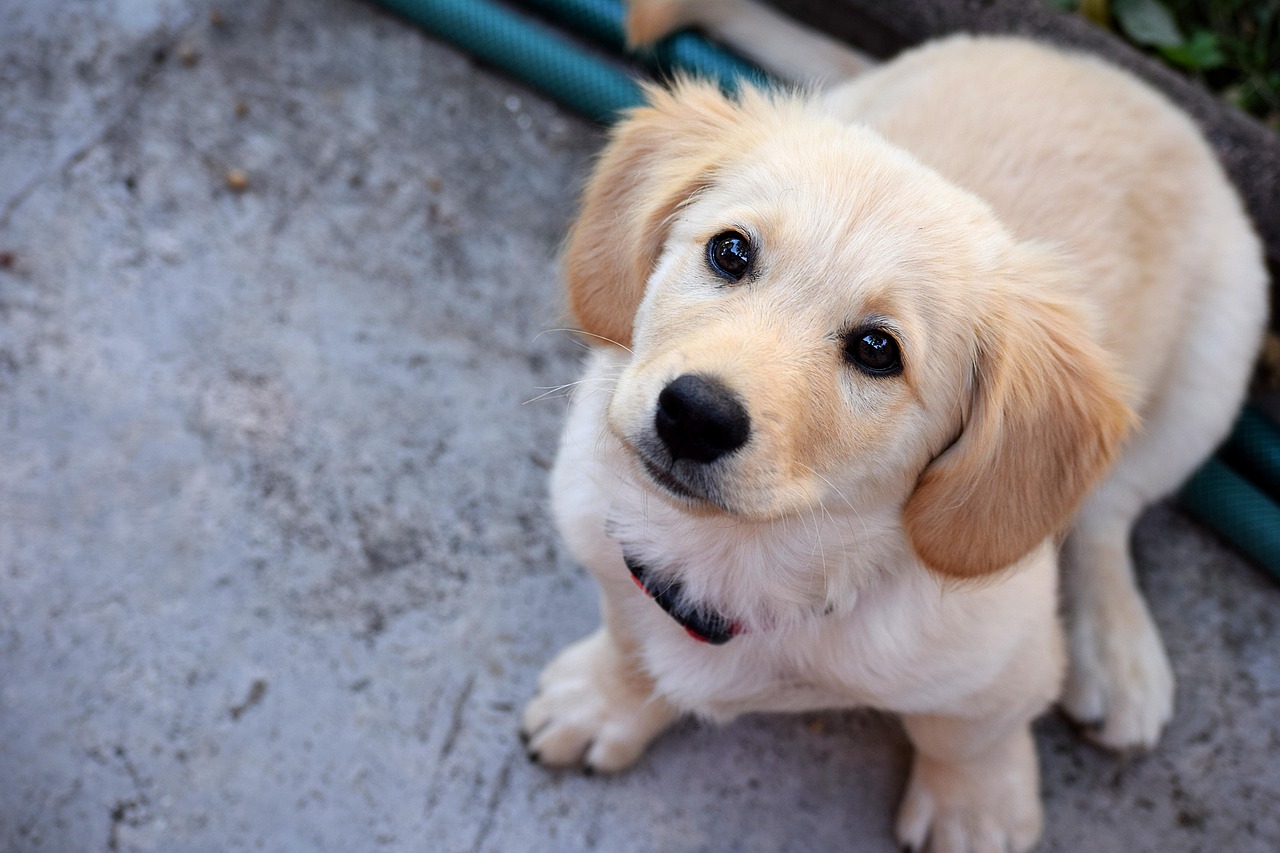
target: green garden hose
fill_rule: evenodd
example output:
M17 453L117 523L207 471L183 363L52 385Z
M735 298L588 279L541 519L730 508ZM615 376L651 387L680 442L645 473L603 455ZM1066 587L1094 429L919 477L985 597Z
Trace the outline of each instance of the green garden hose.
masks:
M726 91L734 91L742 80L760 86L766 86L771 82L764 71L730 51L692 32L685 31L674 34L637 55L639 59L660 73L669 74L675 71L692 72L701 77L717 80ZM515 0L521 5L536 11L610 50L620 52L627 50L624 25L626 12L623 0Z
M1236 423L1230 438L1220 451L1220 456L1230 465L1270 496L1274 502L1280 503L1280 425L1256 407L1246 406Z
M377 0L380 4L400 14L460 48L540 90L570 108L603 123L611 123L621 110L641 104L639 85L621 69L583 50L579 45L536 20L490 0ZM663 75L680 71L715 80L728 91L734 91L742 79L761 86L770 82L762 70L727 50L691 32L677 33L636 57ZM625 48L624 20L625 11L622 0L520 0L524 5L555 20L605 48L621 53Z
M378 0L381 4L489 63L541 90L567 106L603 123L614 121L621 110L637 105L641 99L639 87L628 74L590 55L559 34L490 0Z
M1179 494L1180 503L1192 516L1217 532L1241 553L1251 558L1275 576L1280 579L1280 505L1218 458L1210 460L1195 473Z

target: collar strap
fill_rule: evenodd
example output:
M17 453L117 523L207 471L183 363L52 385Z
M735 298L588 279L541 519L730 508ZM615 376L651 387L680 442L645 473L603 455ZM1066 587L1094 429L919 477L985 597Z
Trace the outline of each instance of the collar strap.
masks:
M682 595L683 585L677 580L659 580L652 577L652 572L645 566L630 556L624 554L624 560L638 588L655 602L695 640L712 645L722 645L745 630L737 623L731 621L718 612L690 607Z

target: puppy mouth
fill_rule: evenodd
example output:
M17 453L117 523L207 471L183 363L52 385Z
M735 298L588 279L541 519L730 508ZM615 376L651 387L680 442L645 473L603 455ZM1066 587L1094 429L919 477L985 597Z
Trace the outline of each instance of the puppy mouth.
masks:
M714 508L724 512L732 512L715 489L707 473L698 469L690 472L680 471L681 467L688 467L690 463L681 466L679 460L674 461L664 458L664 454L645 447L627 442L633 455L651 482L668 495L691 507Z
M698 493L679 479L669 470L659 466L642 453L638 453L637 457L645 471L652 481L675 496L688 500L709 500L706 496Z

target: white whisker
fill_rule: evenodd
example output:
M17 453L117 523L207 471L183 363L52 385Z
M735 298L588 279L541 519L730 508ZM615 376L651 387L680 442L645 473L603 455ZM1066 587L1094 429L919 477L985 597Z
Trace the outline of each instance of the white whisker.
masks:
M544 330L536 335L534 339L535 343L543 334L560 332L591 337L621 348L630 354L634 354L631 348L617 341L607 337L578 329L566 328L554 328Z
M862 514L842 491L832 481L810 466L802 464L810 473L826 485L845 505L862 526L864 541L870 541L870 532Z
M589 377L577 381L551 387L537 387L543 393L525 401L522 405L549 399L558 399L563 398L572 399L576 390L588 382L597 382L597 387L589 387L592 391L605 389L615 384L617 379L613 377Z

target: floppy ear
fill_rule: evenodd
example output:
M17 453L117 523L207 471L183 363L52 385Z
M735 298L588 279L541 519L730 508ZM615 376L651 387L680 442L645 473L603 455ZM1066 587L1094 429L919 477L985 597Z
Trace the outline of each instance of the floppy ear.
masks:
M1067 304L1026 283L999 293L980 330L970 409L959 438L926 468L904 510L905 530L918 558L942 575L965 578L996 571L1020 559L1038 543L1064 530L1090 489L1108 469L1135 418L1124 398L1125 386L1110 365L1107 355L1091 338L1081 318Z
M706 184L740 118L740 108L710 83L682 80L669 91L654 86L646 87L647 106L634 109L614 130L584 193L581 211L567 239L562 261L571 313L582 330L605 341L629 347L634 316L644 293L645 285L665 241L671 217L686 200Z

